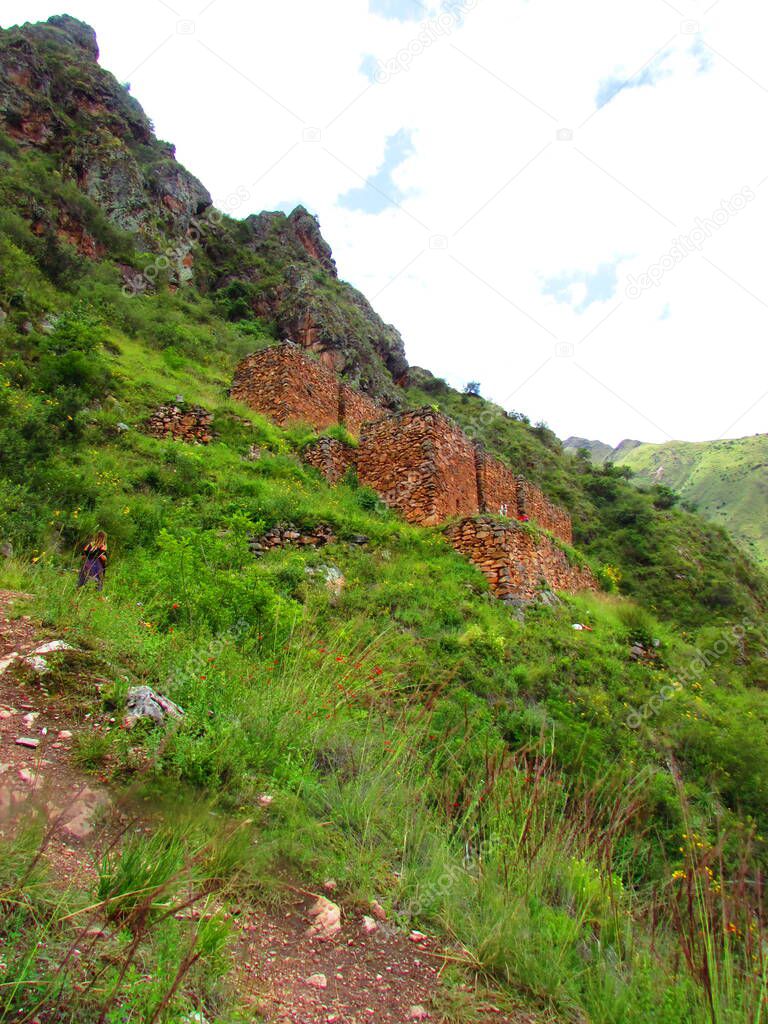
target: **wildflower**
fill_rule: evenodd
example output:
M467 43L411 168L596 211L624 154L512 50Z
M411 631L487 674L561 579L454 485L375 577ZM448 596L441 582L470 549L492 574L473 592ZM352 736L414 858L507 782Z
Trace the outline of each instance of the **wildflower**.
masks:
M687 878L686 872L682 870L675 870L672 875L672 880L679 880Z

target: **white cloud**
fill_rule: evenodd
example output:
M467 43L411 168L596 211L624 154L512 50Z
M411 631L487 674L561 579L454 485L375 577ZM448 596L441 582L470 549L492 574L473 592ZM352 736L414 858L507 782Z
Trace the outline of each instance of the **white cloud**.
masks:
M339 0L332 10L311 0L288 0L267 7L238 0L217 0L201 13L204 0L136 0L130 16L96 0L68 0L69 12L92 23L99 32L103 64L125 80L184 162L210 187L219 206L242 186L250 194L237 216L298 199L318 213L343 275L367 293L384 317L403 330L409 358L460 385L479 379L485 394L551 424L562 436L573 433L615 443L623 437L696 439L768 430L768 398L763 397L768 301L763 253L768 226L768 146L763 128L768 110L768 81L762 52L768 12L743 0L715 4L707 14L697 0L632 5L605 0L539 5L513 0L473 0L455 17L435 2L422 22L371 12L367 0ZM637 299L626 297L626 277L658 264L679 237L745 187L753 189L756 198ZM388 140L404 131L414 147L393 170L393 200L372 213L346 209L340 198L376 177ZM50 0L3 0L2 24L60 13ZM617 254L633 254L618 265L615 291L588 302L590 274L617 261ZM572 276L571 304L544 293L541 282ZM594 100L608 79L629 82L601 107ZM194 33L176 32L183 19L194 21ZM444 236L448 248L435 247L434 236ZM374 70L391 68L378 84Z

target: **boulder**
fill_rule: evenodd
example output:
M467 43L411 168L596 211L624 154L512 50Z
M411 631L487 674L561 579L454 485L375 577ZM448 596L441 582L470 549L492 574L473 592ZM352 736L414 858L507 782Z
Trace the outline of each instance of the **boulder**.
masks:
M124 728L131 728L139 719L146 718L151 720L157 724L162 724L167 717L179 719L185 714L177 705L167 698L157 693L148 686L139 686L129 690L126 700L126 714L123 721Z

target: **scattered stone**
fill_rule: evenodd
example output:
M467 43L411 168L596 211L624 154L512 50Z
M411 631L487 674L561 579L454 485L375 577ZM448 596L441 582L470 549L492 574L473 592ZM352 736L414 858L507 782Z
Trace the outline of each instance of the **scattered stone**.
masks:
M123 728L132 728L139 719L147 718L158 724L162 724L168 716L177 719L183 717L183 712L177 705L167 698L157 693L148 686L140 686L129 689L126 701L127 713L123 720Z
M336 891L337 887L337 882L333 879L327 879L323 884L324 891L328 893L332 893Z
M277 525L259 537L253 536L248 539L249 548L254 555L260 557L268 551L277 548L283 548L289 546L297 546L318 548L336 540L331 527L326 524L321 524L308 532L302 534L301 529L289 522Z
M69 730L61 730L58 734L58 740L68 740L72 739L73 733Z
M0 705L0 720L7 719L11 718L16 713L15 709L5 705Z
M357 546L364 546L369 544L369 537L359 534L355 534L350 537L349 540L350 543Z
M50 668L45 658L37 655L31 655L23 659L24 665L40 676L50 671Z
M0 553L4 558L9 559L13 558L14 553L13 544L9 541L3 541L0 545Z
M35 788L38 788L41 783L41 778L40 773L32 771L26 768L23 768L18 770L18 776L22 782Z
M419 1021L425 1020L429 1018L429 1014L422 1005L415 1005L410 1007L408 1014L409 1019Z
M30 712L23 716L22 721L24 725L27 729L31 729L39 716L39 712Z
M379 922L385 922L387 919L387 915L385 910L381 904L376 900L372 900L370 907L372 916Z
M378 931L378 925L372 917L365 915L362 919L362 929L364 933L369 935Z
M131 429L129 425L121 421L116 424L116 429L119 433L123 433L127 432Z
M418 943L425 941L428 937L426 935L417 930L413 930L409 935L409 939L411 942Z
M31 749L36 749L39 745L39 740L35 738L23 737L18 737L15 741L16 745Z
M266 794L261 794L258 798L258 802L259 806L263 807L267 807L271 805L274 801L274 797L270 795Z
M262 458L263 452L261 447L255 444L251 444L246 455L246 460L253 462L258 461Z
M335 938L341 930L340 914L341 914L339 906L324 897L319 897L307 913L313 922L306 932L309 937L325 941Z
M321 973L320 973L309 976L306 980L306 985L310 987L322 990L326 989L328 985L327 977Z

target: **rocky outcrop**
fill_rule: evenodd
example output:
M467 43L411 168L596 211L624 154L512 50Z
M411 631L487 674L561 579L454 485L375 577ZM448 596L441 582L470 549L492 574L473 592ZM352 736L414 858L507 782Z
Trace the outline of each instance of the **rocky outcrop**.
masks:
M287 216L281 213L264 213L247 218L243 227L245 246L253 256L250 266L241 260L239 271L216 280L218 287L232 287L239 279L252 288L252 309L258 316L274 323L279 335L317 354L325 365L363 391L396 408L403 401L395 383L403 379L408 369L402 337L395 328L384 323L364 296L350 285L339 280L330 248L322 237L317 220L301 206Z
M54 155L64 179L73 181L84 194L96 202L113 226L133 234L141 248L160 251L172 240L183 240L193 220L211 205L211 198L204 186L175 160L173 147L156 139L149 119L124 86L98 65L98 46L93 28L67 15L52 17L47 23L31 24L0 31L0 61L4 72L0 80L0 127L21 145L36 147ZM103 253L80 249L86 255L99 256Z

